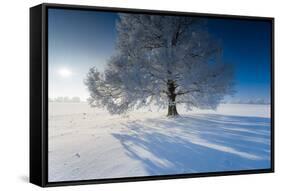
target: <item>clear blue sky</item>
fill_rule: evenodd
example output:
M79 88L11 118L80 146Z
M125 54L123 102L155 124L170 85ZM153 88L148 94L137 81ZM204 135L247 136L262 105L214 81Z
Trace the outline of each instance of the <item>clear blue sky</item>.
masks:
M85 99L89 96L83 81L90 67L95 66L102 71L110 56L114 53L114 49L116 37L115 23L118 18L118 14L107 12L100 12L80 10L50 9L48 18L49 22L49 97L66 96L78 96ZM222 19L208 19L207 26L209 33L220 40L223 46L223 57L226 62L234 65L235 69L235 88L237 92L233 98L226 98L235 100L239 99L244 100L261 98L269 101L270 93L270 33L271 35L270 23L258 21Z

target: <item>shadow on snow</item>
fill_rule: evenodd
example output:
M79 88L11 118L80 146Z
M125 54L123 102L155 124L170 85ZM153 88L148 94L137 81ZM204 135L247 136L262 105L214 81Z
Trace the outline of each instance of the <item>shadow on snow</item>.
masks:
M161 119L148 119L144 121L134 121L122 124L130 131L111 134L119 140L129 157L140 162L149 175L174 174L198 172L207 172L237 170L270 168L270 119L258 117L250 117L230 116L209 114L203 115L191 115L179 117L175 119L159 118Z

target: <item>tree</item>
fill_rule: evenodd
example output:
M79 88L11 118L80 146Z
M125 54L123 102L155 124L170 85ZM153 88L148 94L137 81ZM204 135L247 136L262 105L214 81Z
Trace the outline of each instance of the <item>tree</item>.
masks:
M81 98L76 96L71 98L71 102L75 103L79 103L81 100L79 99Z
M119 14L120 20L116 23L117 31L116 52L109 60L106 68L102 74L94 67L90 69L85 81L90 93L89 103L93 106L99 106L106 107L109 112L115 114L123 113L131 109L145 106L149 104L154 103L160 107L168 106L168 116L174 116L178 115L176 104L185 104L187 110L197 107L204 109L215 109L224 96L233 92L233 69L229 64L225 64L222 60L222 49L219 42L210 36L204 26L205 21L201 19L193 17L173 16L140 15L136 14Z

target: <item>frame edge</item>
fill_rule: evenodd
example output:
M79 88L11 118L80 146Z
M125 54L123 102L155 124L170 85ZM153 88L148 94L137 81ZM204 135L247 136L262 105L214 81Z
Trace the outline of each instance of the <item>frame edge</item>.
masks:
M42 187L44 186L43 175L43 153L45 152L42 146L43 136L42 115L41 113L43 108L42 105L42 98L43 94L42 89L42 59L43 61L42 48L43 43L42 40L42 36L43 32L42 27L42 4L35 6L30 8L29 12L30 16L30 29L29 33L30 37L30 69L29 67L30 75L30 99L30 114L29 145L30 152L29 155L30 156L29 163L29 182Z

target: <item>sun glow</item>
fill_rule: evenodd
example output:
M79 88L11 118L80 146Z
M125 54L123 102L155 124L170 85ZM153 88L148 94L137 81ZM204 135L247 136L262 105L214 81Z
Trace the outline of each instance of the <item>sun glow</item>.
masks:
M62 68L58 70L58 72L60 76L65 78L69 77L73 74L71 70L67 68Z

